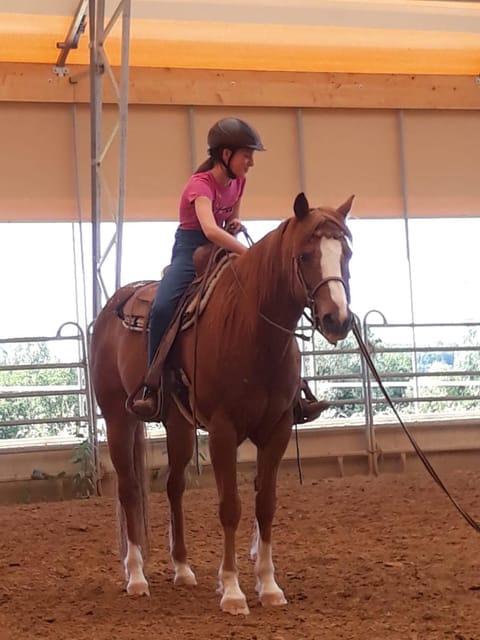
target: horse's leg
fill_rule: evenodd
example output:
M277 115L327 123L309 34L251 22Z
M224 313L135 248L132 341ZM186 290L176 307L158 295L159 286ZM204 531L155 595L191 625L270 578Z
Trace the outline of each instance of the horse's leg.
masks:
M144 559L142 554L147 552L148 541L146 476L145 472L144 449L144 424L127 413L123 406L115 411L104 411L110 456L117 475L119 507L119 515L121 530L121 549L127 583L126 591L130 595L149 595L149 587L143 572Z
M187 561L187 552L185 543L183 505L183 496L185 488L185 468L191 461L194 449L195 435L192 425L182 416L176 408L172 406L167 425L167 445L169 464L167 483L167 493L170 505L170 547L172 562L175 570L174 585L197 585L195 576Z
M224 551L222 560L219 570L219 591L222 595L220 605L222 610L234 615L250 613L246 598L239 585L235 546L235 537L241 514L241 504L237 484L236 466L237 462L237 438L233 425L226 420L217 420L211 423L211 429L209 433L209 447L211 460L215 475L219 499L219 513L224 532Z
M254 539L251 554L255 558L256 590L262 605L283 605L287 602L282 591L275 581L272 555L271 534L276 505L276 484L279 465L288 443L291 432L291 415L282 419L272 431L272 436L266 445L258 448L257 455L257 475L255 480L256 498L256 522Z

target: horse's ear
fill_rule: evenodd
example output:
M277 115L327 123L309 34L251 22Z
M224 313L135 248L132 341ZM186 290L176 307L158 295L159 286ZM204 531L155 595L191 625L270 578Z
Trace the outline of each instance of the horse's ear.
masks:
M349 213L355 196L353 195L337 208L337 212L345 219Z
M297 196L294 202L294 211L295 215L298 220L303 220L308 214L310 209L308 201L304 193L302 192L297 195Z

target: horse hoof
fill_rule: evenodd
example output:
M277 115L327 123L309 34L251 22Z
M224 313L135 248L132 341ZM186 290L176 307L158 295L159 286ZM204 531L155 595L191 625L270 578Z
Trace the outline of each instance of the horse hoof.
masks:
M220 605L222 611L226 613L233 615L248 615L250 612L245 598L222 598Z
M195 575L187 562L180 562L173 560L174 569L175 573L173 581L175 586L179 586L183 585L192 586L196 585L197 583Z
M287 604L287 601L281 589L280 590L266 593L262 593L259 598L262 606L266 607L275 606L279 606Z
M177 572L174 578L174 586L197 586L197 581L195 575L192 570L190 568L182 570L182 572Z
M149 587L147 581L141 581L137 582L129 582L127 586L127 594L130 596L150 596Z

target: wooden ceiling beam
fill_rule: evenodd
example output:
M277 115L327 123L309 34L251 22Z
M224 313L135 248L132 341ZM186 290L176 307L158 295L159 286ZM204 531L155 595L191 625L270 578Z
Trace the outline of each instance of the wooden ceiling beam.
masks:
M129 100L131 104L283 107L326 108L351 108L456 109L471 110L480 108L480 83L478 77L468 76L335 73L238 71L215 70L144 68L133 67L130 71ZM0 63L0 100L9 102L86 103L90 100L89 91L88 66L70 67L70 75L62 78L55 75L51 65L12 63ZM115 97L106 80L104 91L104 103L115 103Z

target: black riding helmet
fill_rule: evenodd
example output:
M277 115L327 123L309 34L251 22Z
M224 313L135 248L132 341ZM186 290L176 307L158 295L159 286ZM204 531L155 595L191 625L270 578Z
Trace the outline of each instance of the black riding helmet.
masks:
M235 151L244 148L260 151L264 151L265 149L259 135L256 130L243 120L233 117L229 117L220 120L211 127L207 138L208 152L211 157L224 165L230 178L234 179L236 176L231 170L229 165ZM233 151L228 163L223 162L222 152L225 148Z

